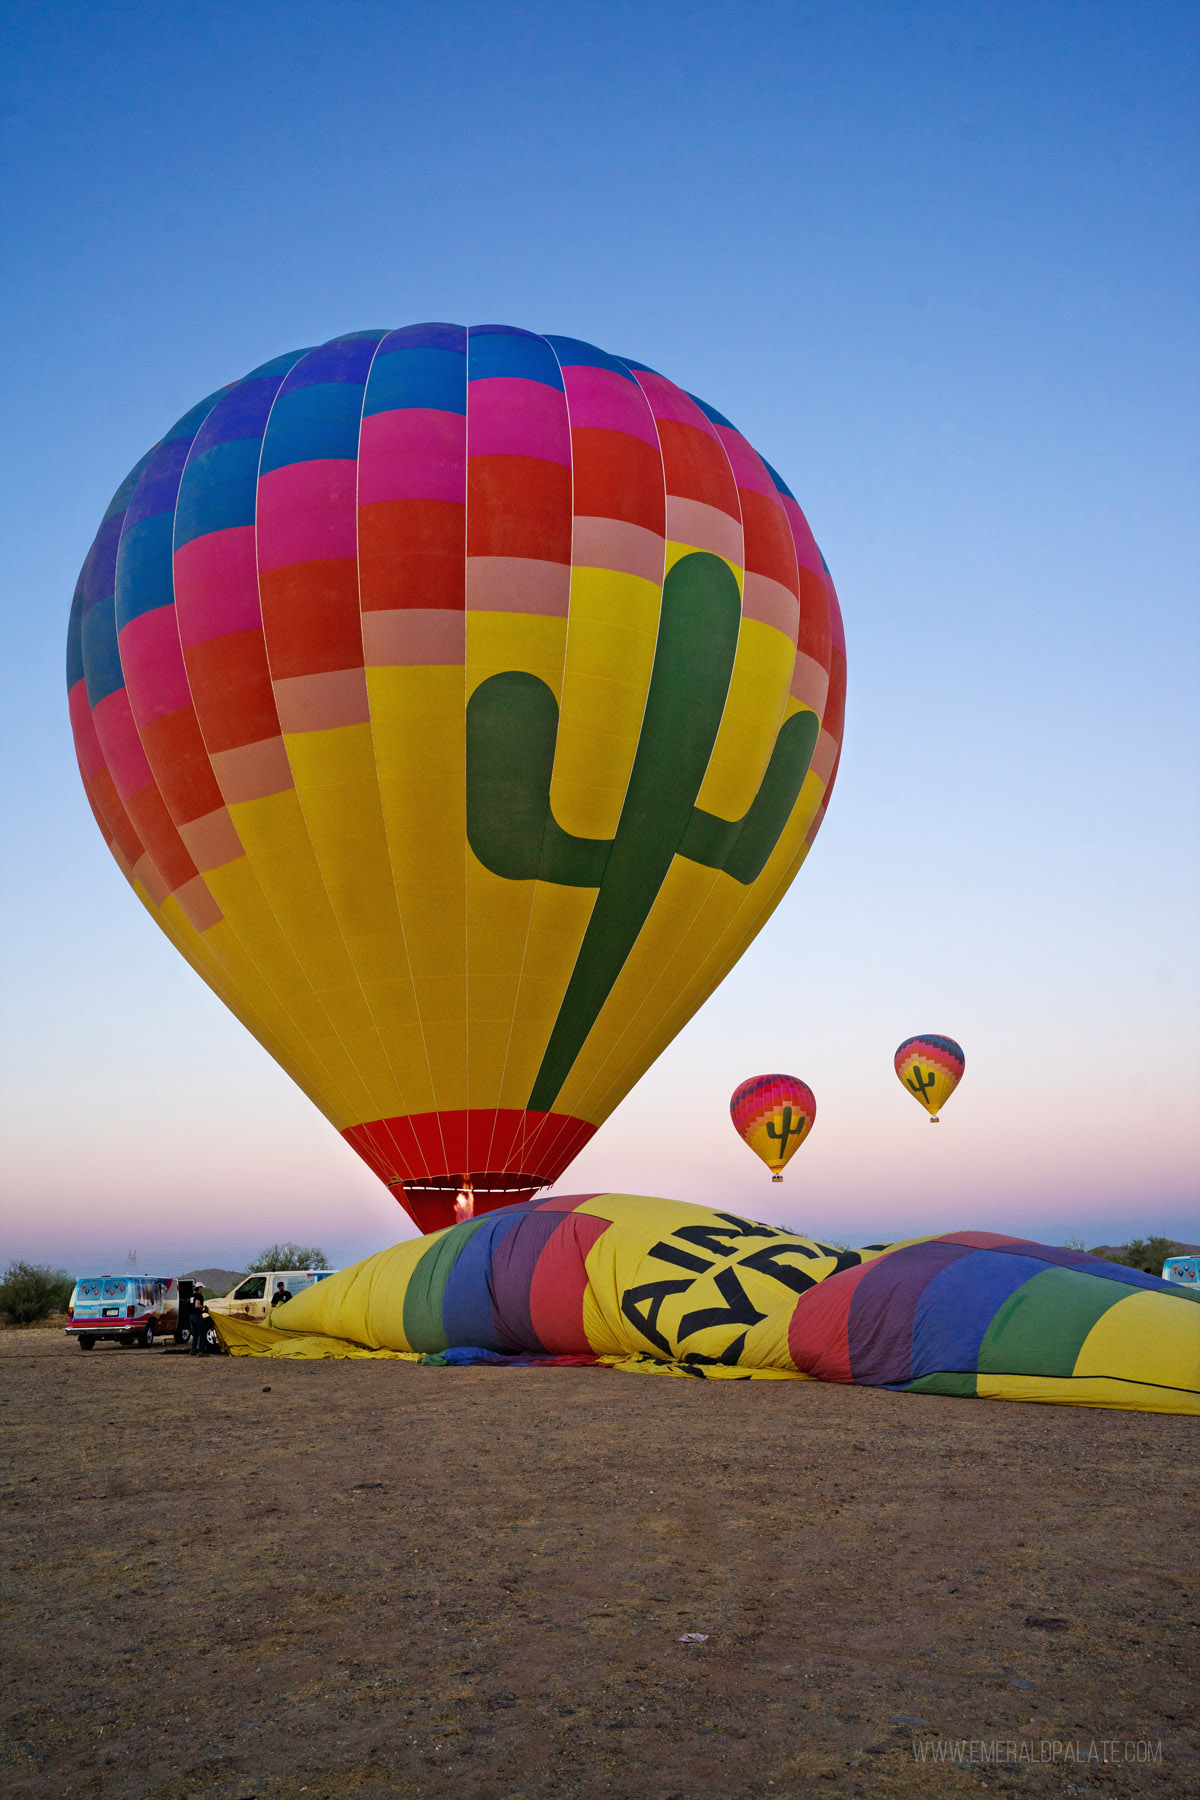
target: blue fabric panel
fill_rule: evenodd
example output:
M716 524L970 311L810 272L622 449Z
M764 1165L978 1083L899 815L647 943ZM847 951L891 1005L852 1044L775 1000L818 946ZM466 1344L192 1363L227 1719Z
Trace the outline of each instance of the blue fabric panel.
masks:
M222 388L209 396L188 411L165 435L161 445L171 444L180 439L192 440L207 415L228 388Z
M914 1318L920 1299L929 1282L946 1267L975 1254L967 1248L937 1239L904 1247L870 1264L853 1292L847 1322L849 1360L853 1380L858 1384L879 1386L908 1381L913 1376L911 1365Z
M511 377L528 379L562 390L563 382L557 358L546 340L531 333L502 326L486 325L470 328L468 335L468 373L471 380L499 377Z
M111 595L107 601L95 605L83 614L81 640L82 654L89 705L94 710L99 702L124 686L118 646L113 605Z
M172 511L163 511L131 527L127 524L122 536L117 561L115 599L116 627L119 631L132 620L147 612L174 603L174 589L172 553L174 516Z
M709 420L715 424L736 430L737 428L723 415L714 408L694 394L687 395L700 409Z
M385 344L373 363L366 391L364 416L395 410L420 408L466 414L466 357L463 351L426 347L388 349Z
M198 452L194 449L182 482L175 515L175 549L212 531L254 524L256 514L257 482L261 446L259 438L242 438Z
M309 346L275 357L260 365L246 375L238 386L243 387L250 382L270 377L283 378L298 361L310 354L313 346Z
M915 1310L912 1329L911 1378L917 1379L940 1372L976 1372L980 1344L998 1309L1019 1288L1050 1264L1030 1257L988 1249L972 1252L932 1277L921 1294Z
M362 386L341 380L322 384L310 384L281 392L271 413L263 444L259 476L296 463L321 459L356 460L363 398Z
M561 367L596 367L609 370L637 385L635 379L628 368L617 358L584 341L566 337L547 335L545 341L552 345Z
M1037 1254L1045 1264L1097 1275L1134 1287L1155 1290L1165 1285L1160 1277L1081 1252L1055 1247L1037 1246Z
M764 465L778 492L794 500L795 496L779 474L769 463L762 459Z
M68 694L72 691L78 681L82 680L84 674L82 648L82 599L80 582L77 586L72 603L68 626L66 660L66 677Z
M504 1353L508 1347L501 1339L495 1320L492 1297L491 1259L494 1247L518 1225L518 1219L506 1211L502 1214L486 1216L457 1259L447 1280L442 1300L442 1320L447 1346L478 1346Z

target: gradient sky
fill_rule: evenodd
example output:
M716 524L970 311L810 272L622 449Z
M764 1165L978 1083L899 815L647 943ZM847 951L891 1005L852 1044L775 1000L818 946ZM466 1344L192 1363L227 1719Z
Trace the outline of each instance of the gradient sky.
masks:
M856 1243L964 1225L1107 1243L1154 1230L1198 1240L1197 737L1197 11L1191 3L841 3L305 4L56 4L11 4L5 472L4 1206L0 1253L84 1266L233 1266L278 1236L316 1241L342 1263L410 1233L390 1196L157 933L103 848L75 770L62 676L67 612L78 569L111 493L130 466L192 402L278 352L353 329L423 320L497 321L580 337L655 366L730 416L797 492L840 587L849 645L847 736L838 789L810 862L750 952L558 1184L562 1192L613 1188L701 1199ZM779 1067L814 1086L819 1118L779 1189L732 1133L726 1100L738 1079ZM968 1053L964 1083L933 1134L891 1071L895 1044L920 1029L955 1035Z

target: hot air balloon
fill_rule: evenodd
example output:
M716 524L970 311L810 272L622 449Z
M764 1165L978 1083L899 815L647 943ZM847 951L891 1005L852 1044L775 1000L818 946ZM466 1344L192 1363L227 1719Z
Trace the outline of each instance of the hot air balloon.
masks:
M289 1357L397 1356L436 1364L540 1362L604 1363L626 1371L703 1378L810 1378L934 1394L1090 1405L1173 1413L1200 1414L1200 1298L1159 1278L1060 1247L974 1230L855 1250L840 1248L721 1210L646 1196L602 1194L544 1198L389 1248L284 1302L263 1324L218 1315L213 1323L232 1354Z
M953 1039L941 1035L925 1034L906 1039L896 1051L894 1061L897 1075L903 1084L926 1109L933 1123L938 1123L937 1114L958 1085L965 1068L965 1058L962 1049Z
M506 327L433 324L352 334L272 360L193 408L138 464L117 492L82 569L70 621L67 676L79 765L93 811L117 861L157 924L426 1229L523 1199L555 1179L744 951L798 872L825 811L837 766L845 692L844 636L829 573L790 490L721 414L646 367L573 340Z
M772 1181L783 1181L782 1170L810 1132L815 1116L815 1097L807 1085L791 1075L770 1074L751 1078L739 1085L730 1101L731 1118L740 1136L772 1172Z

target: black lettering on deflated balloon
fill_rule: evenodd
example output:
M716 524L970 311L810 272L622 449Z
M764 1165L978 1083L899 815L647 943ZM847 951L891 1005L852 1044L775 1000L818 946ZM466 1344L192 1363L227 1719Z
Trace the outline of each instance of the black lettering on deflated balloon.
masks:
M819 1257L821 1253L793 1244L784 1243L769 1245L739 1260L738 1267L751 1269L775 1279L798 1294L816 1284L816 1278L781 1259L790 1256L799 1255L811 1258Z
M723 1307L698 1309L685 1315L680 1321L678 1336L682 1340L702 1330L725 1325L749 1327L761 1321L767 1315L757 1309L744 1289L734 1268L726 1268L715 1277L715 1286L727 1304Z
M731 1240L747 1238L775 1239L785 1235L777 1229L765 1226L725 1212L718 1212L713 1216L726 1221L725 1226L698 1225L681 1227L671 1234L674 1238L693 1244L719 1258L731 1255L735 1246Z
M624 1290L621 1297L621 1310L626 1319L651 1342L668 1355L673 1354L669 1341L658 1328L657 1321L664 1299L672 1294L683 1292L694 1284L688 1280L663 1280ZM639 1306L644 1300L647 1304L644 1311Z

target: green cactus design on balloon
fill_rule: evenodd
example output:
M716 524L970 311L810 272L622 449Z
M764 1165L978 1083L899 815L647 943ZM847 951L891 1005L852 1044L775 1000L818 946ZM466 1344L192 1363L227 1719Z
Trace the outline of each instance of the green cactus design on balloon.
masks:
M788 1139L792 1136L799 1138L804 1133L805 1117L802 1112L794 1125L792 1107L788 1104L783 1106L781 1114L780 1128L776 1130L773 1119L766 1122L766 1132L768 1139L778 1142L780 1162L786 1157Z
M676 854L750 884L760 875L793 811L816 745L820 722L812 712L798 712L782 725L758 791L742 820L730 822L701 810L695 804L716 740L736 653L742 605L737 582L727 563L714 555L695 551L674 564L664 583L656 650L639 741L616 833L611 839L582 838L564 831L552 815L550 796L559 708L550 687L529 672L509 671L487 678L472 694L466 714L467 832L472 851L484 866L500 877L600 889L572 975L531 1093L529 1107L549 1112L638 937Z
M929 1095L931 1090L935 1087L936 1077L934 1070L930 1070L927 1079L923 1074L920 1066L915 1064L911 1076L907 1078L905 1083L918 1099L928 1107L930 1103Z

